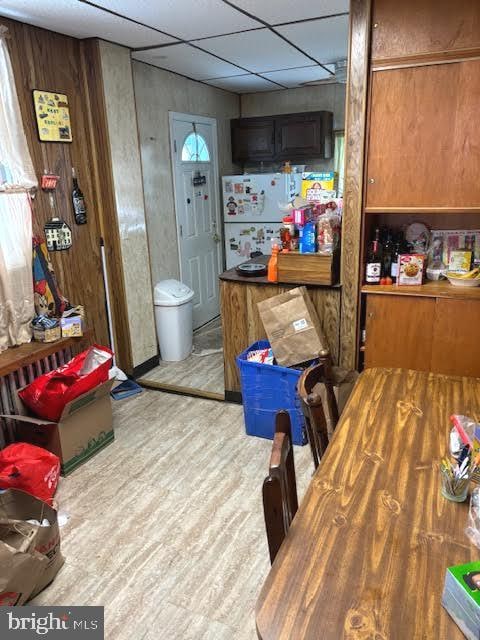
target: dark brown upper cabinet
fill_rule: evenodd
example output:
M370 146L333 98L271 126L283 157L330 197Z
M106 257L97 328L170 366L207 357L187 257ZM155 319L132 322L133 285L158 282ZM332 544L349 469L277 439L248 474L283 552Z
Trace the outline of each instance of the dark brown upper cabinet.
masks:
M273 118L249 118L233 120L231 129L232 133L232 158L234 162L242 163L246 161L270 161L274 159L275 151L275 132Z
M333 153L333 113L325 111L321 111L255 118L245 118L232 121L232 160L237 163L267 161L276 161L287 160L296 161L309 159L330 158Z

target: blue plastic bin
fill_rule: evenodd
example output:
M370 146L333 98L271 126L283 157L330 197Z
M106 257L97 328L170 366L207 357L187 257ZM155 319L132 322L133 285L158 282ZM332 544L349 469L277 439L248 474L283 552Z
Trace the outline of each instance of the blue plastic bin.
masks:
M301 409L300 400L297 394L297 386L302 370L248 361L247 354L251 351L270 347L270 342L263 340L253 344L238 356L236 360L240 372L246 434L269 439L273 439L275 420L275 414L280 410L288 410L291 419L293 444L302 445L307 443L304 417Z

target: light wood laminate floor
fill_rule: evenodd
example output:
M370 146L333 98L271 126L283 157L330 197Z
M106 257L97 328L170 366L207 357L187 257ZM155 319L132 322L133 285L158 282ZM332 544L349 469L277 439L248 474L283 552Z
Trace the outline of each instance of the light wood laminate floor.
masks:
M225 389L224 378L224 368L220 319L218 318L194 332L194 350L198 351L184 360L177 362L169 362L161 360L158 366L148 372L137 381L147 386L169 388L173 387L179 390L196 390L206 392L206 394L216 394L218 399L223 398ZM208 355L198 355L204 349L213 349L222 349L222 350Z
M114 403L115 442L69 476L61 479L57 497L61 510L69 512L70 520L60 531L66 563L51 586L39 595L31 604L66 605L105 605L106 640L252 640L256 638L254 614L255 601L269 569L268 553L262 511L261 488L267 469L271 445L270 441L244 435L242 406L145 390L142 394ZM313 470L309 447L295 447L299 493L302 497Z

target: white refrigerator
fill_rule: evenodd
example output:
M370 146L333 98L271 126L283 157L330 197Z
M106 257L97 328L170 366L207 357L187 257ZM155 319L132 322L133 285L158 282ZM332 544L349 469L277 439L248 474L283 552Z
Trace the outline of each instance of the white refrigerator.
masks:
M222 177L222 198L226 264L227 270L249 259L255 254L271 254L272 242L279 241L279 231L282 225L282 218L287 214L283 211L301 192L301 173L271 173L269 174L251 174L227 176Z

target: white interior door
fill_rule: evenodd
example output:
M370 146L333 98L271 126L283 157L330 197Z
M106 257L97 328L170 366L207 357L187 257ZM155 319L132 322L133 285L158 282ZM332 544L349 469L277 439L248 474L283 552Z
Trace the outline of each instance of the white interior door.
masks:
M219 211L219 186L217 153L216 120L209 118L184 114L170 113L170 122L173 172L181 280L195 291L193 301L193 316L194 328L201 326L219 314L219 289L218 278L222 264Z

